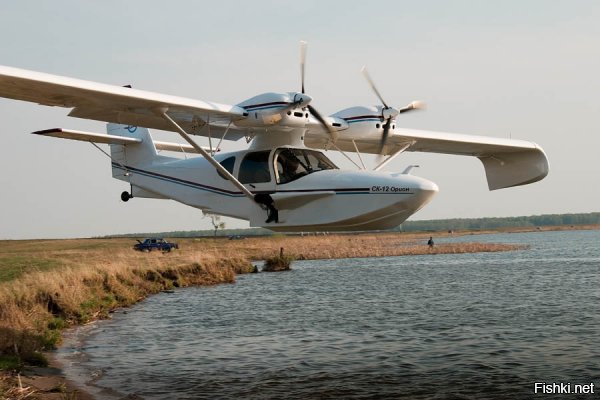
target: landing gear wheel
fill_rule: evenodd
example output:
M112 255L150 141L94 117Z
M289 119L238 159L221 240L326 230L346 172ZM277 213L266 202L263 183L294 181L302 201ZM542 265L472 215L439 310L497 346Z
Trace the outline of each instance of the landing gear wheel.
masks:
M129 192L125 191L124 190L121 194L121 200L124 202L126 202L133 197Z

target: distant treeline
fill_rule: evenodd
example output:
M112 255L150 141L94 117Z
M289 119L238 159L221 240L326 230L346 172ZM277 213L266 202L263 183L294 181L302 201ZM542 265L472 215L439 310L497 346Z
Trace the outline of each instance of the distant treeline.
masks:
M458 230L483 230L504 228L533 227L571 225L587 225L600 224L600 212L594 212L592 213L568 214L551 214L530 216L491 218L448 219L436 220L412 221L407 221L393 230L397 231L435 231Z
M600 224L600 211L591 213L567 214L551 214L531 216L492 218L449 219L414 221L408 221L391 231L403 231L407 232L424 231L474 230L484 230L504 228L533 227L572 225L589 225ZM166 237L170 238L183 237L214 237L215 230L179 231L112 235L107 237ZM219 229L216 235L221 237L244 236L269 236L278 234L270 230L262 228L248 228L246 229Z

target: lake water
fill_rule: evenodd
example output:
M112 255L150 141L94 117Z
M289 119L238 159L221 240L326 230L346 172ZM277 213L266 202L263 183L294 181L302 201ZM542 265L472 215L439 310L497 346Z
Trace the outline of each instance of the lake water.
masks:
M58 354L71 365L65 370L70 378L94 383L89 389L100 398L189 399L397 399L491 399L576 398L534 393L534 382L572 384L598 384L597 390L581 398L592 398L600 394L600 231L568 231L472 236L436 240L518 243L531 245L529 250L511 252L307 261L294 262L292 272L240 275L236 284L181 289L172 294L159 294L117 314L111 319L75 331Z

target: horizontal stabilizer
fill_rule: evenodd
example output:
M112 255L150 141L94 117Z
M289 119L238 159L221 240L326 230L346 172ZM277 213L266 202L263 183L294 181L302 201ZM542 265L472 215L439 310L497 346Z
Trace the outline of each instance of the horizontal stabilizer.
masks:
M34 134L81 141L109 144L119 144L123 145L141 143L141 139L129 137L80 131L60 128L51 129L32 132ZM197 154L199 152L189 144L183 144L172 142L154 141L154 143L156 150L180 152ZM210 151L210 149L206 147L202 147L205 151Z
M142 139L112 135L87 132L59 128L50 129L32 132L34 134L74 140L110 144L119 144L123 145L137 143L141 143Z

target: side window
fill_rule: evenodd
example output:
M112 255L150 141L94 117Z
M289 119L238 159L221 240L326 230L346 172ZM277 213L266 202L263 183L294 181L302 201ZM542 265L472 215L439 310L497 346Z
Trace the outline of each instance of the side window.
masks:
M313 171L317 171L331 169L337 169L337 167L321 153L312 151L306 151L304 152L309 168Z
M295 149L286 149L279 150L276 157L275 164L277 172L277 183L282 184L295 180L308 173L306 164L302 158L302 154L301 150Z
M326 156L319 152L305 149L283 148L276 151L274 158L274 164L276 180L278 184L284 184L295 180L309 174L324 170L338 169Z
M241 183L259 183L270 182L271 178L269 168L269 163L268 163L270 151L260 151L258 152L248 153L244 158L240 166L238 178Z
M235 162L235 157L233 156L227 158L220 162L220 163L229 173L233 174L233 170ZM217 172L221 178L226 179L228 178L218 170Z

